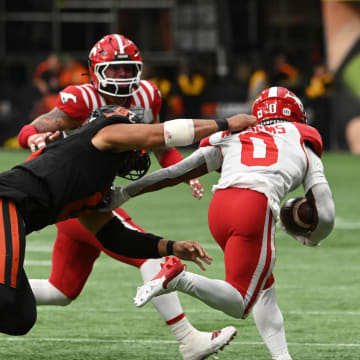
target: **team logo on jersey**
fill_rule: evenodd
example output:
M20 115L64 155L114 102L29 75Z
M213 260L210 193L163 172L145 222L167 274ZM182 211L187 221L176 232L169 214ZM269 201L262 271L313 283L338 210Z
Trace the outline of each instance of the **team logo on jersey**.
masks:
M74 94L62 92L60 92L61 101L64 105L65 104L70 100L71 100L75 103L77 103L77 98Z

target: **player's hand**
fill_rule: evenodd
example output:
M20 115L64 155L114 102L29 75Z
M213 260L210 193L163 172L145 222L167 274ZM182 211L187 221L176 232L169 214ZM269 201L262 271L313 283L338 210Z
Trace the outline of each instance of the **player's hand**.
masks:
M250 126L255 126L257 122L257 118L255 116L244 114L238 114L227 118L227 119L229 127L228 126L228 131L233 132L239 131L244 129Z
M314 242L307 237L302 235L294 235L293 237L298 241L304 245L310 247L315 247L320 245L320 243L318 243Z
M189 181L189 185L192 191L192 195L199 200L203 197L204 191L203 187L199 179L197 178L196 178Z
M211 264L212 258L202 247L201 245L194 241L175 241L173 248L173 255L178 257L184 260L188 260L192 261L198 265L202 270L206 270L203 264L203 262L209 265Z
M41 133L30 135L27 141L27 144L31 151L34 152L45 147L48 143L54 140L60 136L60 131L58 130L54 132L51 132Z
M317 243L311 240L310 239L311 231L308 232L308 235L297 235L292 233L288 231L282 222L280 220L280 225L281 229L296 240L300 242L302 244L309 247L315 247L320 245L320 243Z

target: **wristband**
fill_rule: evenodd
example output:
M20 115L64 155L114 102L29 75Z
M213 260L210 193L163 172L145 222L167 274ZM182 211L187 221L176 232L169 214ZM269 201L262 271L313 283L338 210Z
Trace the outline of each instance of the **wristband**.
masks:
M39 133L35 126L28 124L23 127L18 135L18 142L21 147L26 149L28 148L27 141L29 137L30 136Z
M221 118L223 119L215 119L216 124L217 123L219 130L219 131L223 131L228 130L229 126L228 121L226 118Z
M175 241L168 240L166 247L167 249L167 255L173 255L173 249Z

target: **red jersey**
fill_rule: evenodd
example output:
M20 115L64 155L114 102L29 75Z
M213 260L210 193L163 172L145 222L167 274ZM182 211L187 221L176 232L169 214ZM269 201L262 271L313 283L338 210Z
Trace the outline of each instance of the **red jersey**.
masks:
M102 106L111 104L97 91L91 83L80 85L67 87L59 93L56 102L57 107L78 122L79 126L85 121L86 121L90 113L97 108ZM133 110L137 108L143 110L143 123L152 123L160 112L162 99L160 92L156 86L156 85L149 81L143 80L140 83L139 90L130 97L130 109Z

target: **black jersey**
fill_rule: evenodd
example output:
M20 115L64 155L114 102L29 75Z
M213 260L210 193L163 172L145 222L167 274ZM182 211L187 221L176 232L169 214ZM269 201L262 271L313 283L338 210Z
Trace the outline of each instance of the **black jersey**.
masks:
M6 198L15 202L25 220L27 233L40 229L46 226L71 217L77 217L84 209L94 208L101 200L110 187L116 175L121 169L121 164L127 156L127 152L100 151L91 144L91 139L101 128L114 123L129 122L128 118L117 116L109 117L99 116L96 120L86 125L68 137L63 140L47 145L40 156L16 166L11 170L0 174L0 197Z

